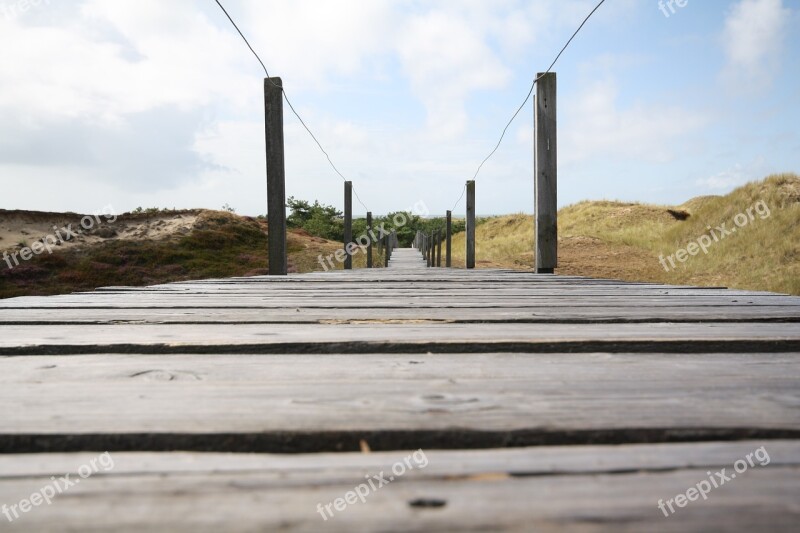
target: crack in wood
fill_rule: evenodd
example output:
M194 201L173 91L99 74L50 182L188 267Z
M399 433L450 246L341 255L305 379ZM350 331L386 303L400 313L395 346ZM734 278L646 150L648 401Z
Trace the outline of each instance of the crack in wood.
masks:
M800 439L800 430L779 428L679 428L638 428L575 430L526 429L507 431L483 431L458 429L430 430L392 430L243 433L146 433L102 434L0 434L0 454L102 452L178 452L259 453L294 454L344 452L360 452L362 440L368 442L372 452L424 449L454 450L516 448L539 446L649 444L724 441Z

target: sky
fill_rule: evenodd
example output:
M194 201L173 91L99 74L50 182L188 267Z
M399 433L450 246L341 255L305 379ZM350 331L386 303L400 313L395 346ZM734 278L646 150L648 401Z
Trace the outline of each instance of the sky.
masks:
M0 0L0 208L91 213L111 205L118 214L138 207L219 208L227 204L243 215L266 213L263 70L213 0ZM525 97L536 74L544 71L598 0L222 0L274 77L279 75L295 107L359 195L354 214L393 212L424 203L432 214L463 210L460 193ZM681 4L655 0L606 0L554 67L558 77L558 194L560 207L583 200L613 199L675 205L699 195L724 194L739 185L779 172L800 172L800 32L800 0L687 0ZM476 177L478 214L533 212L533 104L529 101L509 129L502 146ZM343 183L295 117L285 110L286 195L343 207Z

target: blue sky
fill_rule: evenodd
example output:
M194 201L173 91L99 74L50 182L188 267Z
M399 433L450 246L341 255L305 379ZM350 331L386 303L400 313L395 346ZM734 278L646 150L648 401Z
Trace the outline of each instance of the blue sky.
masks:
M263 124L262 70L212 0L0 0L0 208L93 212L111 204L119 212L140 206L220 208L225 202L244 214L262 214L266 205ZM281 76L292 101L366 204L376 214L405 208L423 200L434 214L453 207L465 183L496 142L506 122L523 99L536 72L544 71L596 0L451 0L447 1L335 0L228 0L224 2L274 75ZM775 172L800 171L800 79L798 22L800 2L793 0L689 1L666 16L656 0L607 0L558 63L559 103L559 205L587 199L614 199L676 204L698 195L723 194L741 184ZM506 141L477 177L478 212L488 214L533 211L532 107L529 103L509 130ZM341 206L343 184L287 109L286 122L287 194Z

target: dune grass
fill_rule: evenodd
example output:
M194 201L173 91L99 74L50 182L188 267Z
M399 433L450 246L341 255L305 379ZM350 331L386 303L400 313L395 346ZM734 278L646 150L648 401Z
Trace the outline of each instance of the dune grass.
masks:
M738 188L728 195L695 198L680 206L665 206L609 201L581 202L559 210L559 244L560 267L559 272L599 277L598 273L628 280L707 286L727 286L737 288L800 294L800 177L793 174L779 174ZM476 229L476 251L478 266L529 269L534 265L533 244L533 216L515 214L490 220ZM727 230L737 226L734 221L737 215L747 216L747 224L709 246L681 263L675 255L677 251L697 242L703 235L712 236L710 231L725 223ZM454 267L464 267L464 234L454 236ZM672 254L675 268L667 260ZM661 264L664 257L667 269Z
M0 298L20 296L61 294L89 290L105 286L140 286L188 280L259 275L267 275L267 227L264 221L220 211L201 211L194 227L190 233L159 240L109 240L103 243L39 256L12 269L0 268ZM298 273L322 270L317 257L333 254L342 244L313 237L302 231L290 231L287 236L289 271ZM366 263L365 255L359 254L354 257L354 265L358 267ZM342 269L343 265L335 263L336 269ZM133 213L130 218L144 217Z
M559 273L661 283L727 287L800 294L800 176L783 173L739 188L727 195L696 198L676 207L609 201L582 202L563 208L559 213ZM138 286L186 280L267 274L267 229L265 221L219 211L201 211L192 232L160 240L130 241L112 239L97 245L42 255L11 270L0 268L0 298L67 293L105 286ZM533 265L533 216L520 214L482 219L476 229L477 267L531 270ZM289 271L298 273L323 270L317 257L332 254L343 245L310 235L300 229L288 233ZM710 234L710 230L725 223L728 230L735 226L736 215L747 215L747 224L707 247L708 253L700 252L665 270L661 261ZM464 233L453 236L453 266L464 268ZM354 266L361 269L367 263L364 253L354 256ZM382 265L382 259L376 254L375 265ZM336 270L343 265L334 261Z

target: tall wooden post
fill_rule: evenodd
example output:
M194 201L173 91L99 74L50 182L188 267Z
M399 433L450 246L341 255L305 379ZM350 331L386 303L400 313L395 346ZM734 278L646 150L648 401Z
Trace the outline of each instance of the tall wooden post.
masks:
M446 218L446 253L445 266L450 269L452 266L452 211L447 211Z
M267 189L268 249L268 275L283 276L288 274L286 215L284 140L283 125L283 85L280 77L265 78L264 86L265 94L265 123L266 145Z
M535 165L536 171L534 188L535 194L535 269L537 273L554 273L557 263L557 100L557 78L555 73L538 74L537 93L534 101L535 113Z
M373 249L372 236L373 230L372 226L373 222L372 217L372 212L367 212L367 218L366 220L368 241L367 252L367 268L373 268Z
M442 240L441 230L437 230L437 255L436 266L440 268L442 267Z
M426 233L424 237L425 241L425 250L424 255L426 262L426 267L430 267L430 236Z
M352 268L352 213L352 181L345 181L344 218L344 238L343 238L346 255L344 266L344 270L351 270Z
M474 269L476 261L475 253L476 223L475 198L475 181L471 180L467 182L466 201L467 199L466 220L466 269Z
M432 234L433 239L432 262L432 267L436 267L437 265L437 257L438 237L438 233L439 232L435 231Z

